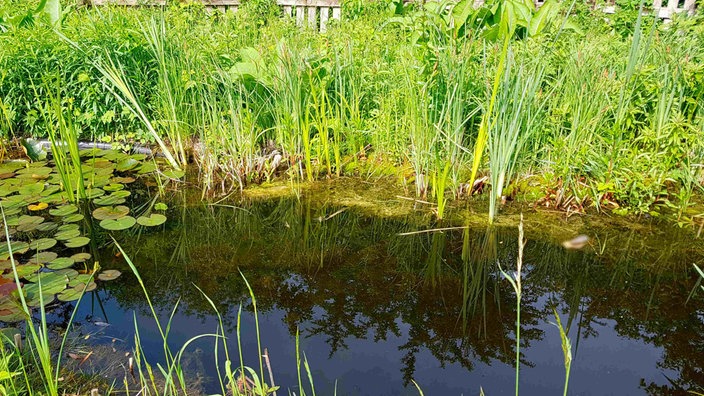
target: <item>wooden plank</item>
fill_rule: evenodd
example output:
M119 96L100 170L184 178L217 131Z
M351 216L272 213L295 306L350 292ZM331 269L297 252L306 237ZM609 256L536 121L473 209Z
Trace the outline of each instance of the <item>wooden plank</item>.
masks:
M221 6L238 6L242 3L241 2L240 0L201 0L204 5Z
M284 6L288 5L293 6L302 6L307 7L311 6L318 7L324 7L322 6L331 7L340 6L340 0L278 0L277 4Z
M317 25L317 7L311 6L312 7L307 7L307 13L308 17L307 20L307 24L309 28L315 29Z
M332 10L332 19L339 20L341 19L341 9L338 5L338 7L333 7Z
M320 32L325 32L327 29L327 24L329 16L329 11L330 11L328 7L321 7L320 10Z
M668 0L667 8L672 11L676 10L678 7L679 0Z
M302 26L304 21L304 11L305 9L306 8L298 6L300 7L296 7L296 23L298 26Z
M684 5L684 10L691 16L693 16L695 13L695 7L696 1L694 0L685 0Z
M653 3L653 9L657 14L662 7L662 0L654 0Z
M219 5L221 6L216 6L217 10L224 14L226 11L226 6Z
M288 17L292 17L292 13L293 9L292 6L284 6L284 14Z

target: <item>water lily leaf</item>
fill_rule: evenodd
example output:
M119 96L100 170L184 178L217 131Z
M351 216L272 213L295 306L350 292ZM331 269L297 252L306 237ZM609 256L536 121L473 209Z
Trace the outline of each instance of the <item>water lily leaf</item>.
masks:
M81 247L86 245L90 242L90 238L84 237L76 237L68 240L64 242L64 245L68 248L74 248Z
M120 197L112 196L114 195L110 195L108 196L102 197L97 199L92 202L97 205L103 206L114 205L119 205L125 203L125 199Z
M69 287L75 287L79 285L85 285L92 281L92 277L91 274L79 274L74 277L70 278L69 283Z
M35 182L33 183L21 186L18 191L20 195L38 195L44 190L45 186L43 182Z
M17 231L23 232L27 232L35 230L38 225L44 222L44 218L39 216L32 216L22 215L18 220Z
M21 211L21 208L19 207L15 207L10 209L2 208L4 209L4 213L6 217L13 216L17 214Z
M97 284L93 281L89 281L91 282L83 282L78 284L74 286L75 289L81 291L85 289L85 292L89 292L94 290L97 288Z
M82 252L81 253L77 253L71 256L72 259L77 263L82 263L91 258L91 254L90 253Z
M36 204L32 204L28 205L28 210L31 211L40 211L46 209L48 206L48 204L44 202L40 202Z
M70 229L68 230L60 231L55 234L54 238L61 241L66 241L76 237L80 236L80 230L78 229Z
M13 217L8 217L4 219L4 222L9 227L14 227L18 226L19 222L19 217L15 216L11 216ZM3 219L0 219L0 224L2 224L2 221Z
M41 266L40 264L30 263L25 264L17 265L15 266L19 278L25 278L35 273L40 270ZM14 279L14 275L12 271L7 274L3 275L3 277L7 277L7 279Z
M26 252L29 248L29 243L22 241L12 241L10 245L11 245L11 251L15 254L22 254ZM9 254L8 250L7 243L0 243L0 259L9 259Z
M104 281L108 281L113 280L117 278L122 274L119 270L104 270L98 275L98 279Z
M51 186L45 188L40 194L40 196L45 197L49 196L55 193L60 191L60 187L55 185L51 185Z
M34 264L42 264L47 263L57 258L58 254L54 252L44 251L45 252L40 252L34 255L30 258L29 263Z
M19 186L13 185L9 185L5 184L5 185L0 186L0 197L4 197L14 193L18 191L19 190Z
M58 270L68 268L74 265L76 263L75 262L72 258L68 257L58 257L60 258L56 258L47 264L47 268L54 270Z
M42 301L45 306L51 303L55 300L55 292L42 293L40 301L40 295L37 289L36 291L33 288L31 293L27 293L28 295L26 299L27 305L31 307L39 307Z
M105 206L96 209L92 212L94 218L98 220L115 220L125 216L129 214L130 210L127 206L114 206L116 207L109 206Z
M103 196L105 193L105 191L99 188L95 187L90 187L92 188L88 188L85 190L86 194L86 199L94 199Z
M164 171L162 174L167 177L171 179L179 179L185 175L185 171L175 170L171 169L171 170Z
M54 216L58 216L61 217L69 215L77 212L79 210L78 209L75 205L71 204L66 204L68 205L63 205L56 208L50 210L49 213Z
M110 197L123 198L125 198L131 195L131 192L127 190L119 190L121 191L116 191L110 194Z
M152 213L149 217L141 216L137 219L138 223L143 226L157 226L163 224L167 220L166 216L156 213Z
M79 213L75 213L67 216L63 218L64 223L74 223L80 221L84 219L84 215Z
M137 154L133 154L129 157L135 160L140 161L140 162L145 160L146 158L146 154L138 153Z
M132 158L125 158L117 163L116 166L116 170L119 172L125 172L133 169L137 166L138 166L140 162Z
M68 197L65 192L59 192L43 197L42 197L39 202L45 202L49 204L53 204L66 202L68 199Z
M44 294L55 294L64 290L68 283L68 276L56 272L43 272L39 273L35 273L24 278L33 283L27 285L22 289L29 295L34 294L38 294L40 290Z
M113 177L111 180L112 183L116 183L127 184L133 183L136 179L132 177Z
M118 183L113 183L106 185L102 188L106 191L114 192L115 191L123 190L126 187L122 184Z
M29 175L30 177L34 175L43 176L47 176L51 173L53 169L49 167L41 166L32 166L18 170L15 172L19 175Z
M151 162L144 162L137 173L140 174L145 174L154 172L157 170L157 166L155 163Z
M120 152L115 150L106 150L103 156L101 157L111 161L115 161L118 162L128 157L129 156L125 153Z
M29 249L33 251L37 251L50 249L51 248L56 245L57 241L55 239L51 238L39 238L41 239L34 240L29 243Z
M82 157L99 157L103 155L104 155L105 151L98 148L88 148L79 151L79 156Z
M135 225L136 223L136 219L130 216L125 216L118 219L108 219L100 221L100 226L105 229L113 231L125 230Z
M78 276L80 274L75 269L67 268L65 269L56 270L54 273L64 276L69 280L74 278Z
M55 222L49 221L48 222L44 222L36 226L35 230L38 231L42 232L46 232L51 231L57 228L59 226Z
M168 210L168 208L167 204L159 202L154 205L154 209L157 210L163 211Z
M71 230L77 230L80 228L78 224L72 223L68 223L70 224L64 224L58 227L57 230L59 232Z
M83 291L75 288L70 288L63 291L57 295L58 300L64 302L75 301L79 299L83 293Z

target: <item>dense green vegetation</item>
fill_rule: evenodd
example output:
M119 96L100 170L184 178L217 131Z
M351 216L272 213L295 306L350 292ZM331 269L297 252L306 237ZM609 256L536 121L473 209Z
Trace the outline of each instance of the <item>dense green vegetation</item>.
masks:
M71 8L61 16L60 35L40 16L24 28L5 22L0 39L0 124L4 138L48 135L57 117L42 117L51 102L60 101L64 118L70 119L78 138L119 142L162 140L175 167L183 167L194 159L206 188L227 190L266 180L287 169L287 176L310 180L333 175L396 175L420 197L434 200L440 218L447 200L468 195L475 179L479 188L489 183L492 216L503 199L520 195L551 206L573 210L610 208L625 213L657 215L670 206L681 221L690 222L692 197L702 189L704 153L702 96L704 92L704 27L701 16L679 17L666 24L652 17L636 18L638 5L623 3L618 14L608 17L586 4L550 3L537 13L518 0L476 11L463 2L455 6L350 1L344 4L342 20L323 34L294 26L271 1L250 0L235 14L208 13L201 5L183 3L162 8ZM25 1L5 2L0 14L15 15L27 10Z

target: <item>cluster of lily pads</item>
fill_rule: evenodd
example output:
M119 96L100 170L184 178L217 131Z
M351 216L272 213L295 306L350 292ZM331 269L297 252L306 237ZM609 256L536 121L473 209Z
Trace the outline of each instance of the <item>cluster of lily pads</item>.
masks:
M61 301L72 301L97 287L95 281L109 281L121 275L117 270L94 271L98 266L89 264L92 255L85 251L92 239L84 233L84 226L95 219L102 229L113 231L125 230L138 224L147 227L157 226L166 222L166 215L156 213L134 217L126 201L132 193L125 187L142 175L151 174L157 170L157 164L141 154L132 155L112 150L87 149L80 152L84 191L79 202L72 203L61 185L61 177L54 163L48 160L31 162L19 160L0 163L0 203L4 215L0 231L0 322L11 322L25 319L19 301L20 289L30 307L49 304L57 299ZM20 279L20 285L15 284L15 271ZM163 205L154 205L153 210L164 209ZM14 258L15 270L10 259ZM174 173L175 178L182 176Z

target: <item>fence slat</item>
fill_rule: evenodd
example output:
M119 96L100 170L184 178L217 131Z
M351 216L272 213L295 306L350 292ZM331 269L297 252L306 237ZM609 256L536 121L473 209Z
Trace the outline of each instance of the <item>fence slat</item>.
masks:
M317 23L317 7L313 6L309 7L307 7L308 21L308 27L312 28L313 29L316 27Z
M684 11L687 11L690 16L694 15L695 11L695 4L696 4L695 0L685 0L684 7Z
M296 7L296 23L298 26L302 26L303 25L304 17L304 7L298 6L300 7Z
M341 9L339 6L332 8L332 18L336 20L340 20L341 16Z
M327 29L327 24L329 16L329 8L327 7L321 7L320 10L320 32L325 32Z
M292 15L292 6L288 5L283 7L284 9L284 13L287 17L291 17Z

